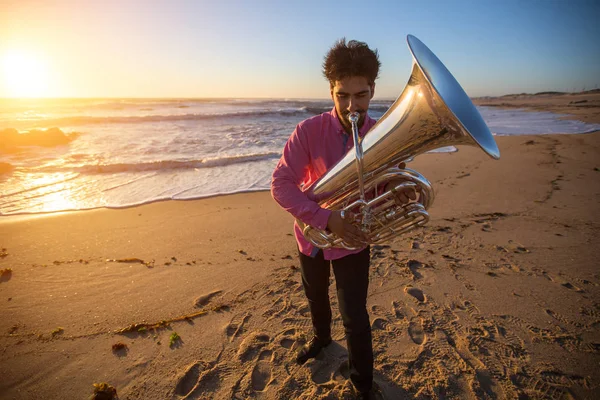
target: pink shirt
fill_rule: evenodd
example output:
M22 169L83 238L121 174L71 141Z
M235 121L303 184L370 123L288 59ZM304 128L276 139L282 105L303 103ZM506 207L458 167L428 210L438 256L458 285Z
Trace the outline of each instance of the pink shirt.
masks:
M299 123L284 147L282 156L272 175L271 192L273 197L278 204L296 218L311 226L325 230L331 211L320 207L317 203L309 199L299 187L308 187L322 176L332 167L350 150L354 147L352 135L348 135L343 128L334 107L330 112L321 114ZM298 224L294 222L294 231L298 246L302 253L309 256L314 256L318 249L306 240ZM323 250L325 260L333 260L341 258L349 254L358 253L363 249L353 251L335 248ZM372 127L377 122L367 115L364 123L359 132L359 136L363 137Z

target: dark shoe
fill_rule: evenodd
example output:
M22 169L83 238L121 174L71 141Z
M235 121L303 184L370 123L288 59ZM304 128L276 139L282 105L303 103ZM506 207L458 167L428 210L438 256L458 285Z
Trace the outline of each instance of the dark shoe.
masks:
M316 357L320 353L322 349L328 346L331 342L331 338L323 339L318 338L315 336L306 344L299 351L296 359L297 363L301 365L310 359Z
M371 396L371 392L370 391L368 392L362 392L358 394L357 393L356 400L370 400L375 399L375 398Z
M383 396L378 386L375 382L373 382L373 386L369 391L365 392L359 392L356 397L356 399L361 400L382 400Z
M367 392L360 393L356 398L362 400L383 400L383 395L379 389L380 388L378 388L374 386L373 389L372 389Z
M369 390L371 391L359 393L356 398L358 400L377 400L382 399L380 393L374 390Z

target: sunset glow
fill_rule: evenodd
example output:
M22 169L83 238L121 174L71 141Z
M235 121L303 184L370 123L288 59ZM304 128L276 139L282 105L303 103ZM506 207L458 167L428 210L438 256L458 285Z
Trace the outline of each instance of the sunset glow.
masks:
M126 0L115 2L60 0L44 1L21 0L4 2L0 9L0 98L30 97L67 98L329 98L329 89L321 71L322 58L330 46L340 37L361 40L378 49L382 65L375 95L377 99L395 99L404 87L412 67L412 57L406 45L406 34L413 34L431 48L471 97L513 93L552 91L578 91L597 88L600 83L597 73L600 63L600 26L597 22L598 2L578 0L574 6L567 2L524 2L509 0L501 2L445 1L435 0L426 7L411 7L407 1L381 1L371 8L363 2L347 1L344 7L325 2L244 2L239 0L207 1L151 1ZM368 10L377 16L356 24L351 23Z
M41 58L31 53L18 51L12 51L5 53L2 57L2 68L4 85L10 97L44 97L48 95L48 78L47 67Z

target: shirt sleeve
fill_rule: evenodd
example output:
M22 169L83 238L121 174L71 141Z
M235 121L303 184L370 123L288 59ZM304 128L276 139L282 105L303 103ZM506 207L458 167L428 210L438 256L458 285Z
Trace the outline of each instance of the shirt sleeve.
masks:
M271 188L271 194L275 201L285 210L301 221L316 228L324 230L327 226L327 224L331 211L320 207L316 202L310 199L300 188L300 186L308 175L311 165L307 134L303 130L301 125L298 125L288 140L284 148L283 153L272 175Z

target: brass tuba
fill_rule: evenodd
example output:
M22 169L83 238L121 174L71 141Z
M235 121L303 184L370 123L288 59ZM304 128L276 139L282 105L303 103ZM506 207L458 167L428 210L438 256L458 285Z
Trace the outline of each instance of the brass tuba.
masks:
M341 160L316 182L303 191L322 207L333 211L342 210L342 215L353 215L351 222L365 233L371 244L381 243L428 222L429 218L427 211L434 199L434 192L427 179L414 170L397 168L400 163L412 160L415 156L444 146L465 145L478 146L493 159L499 159L499 150L491 133L478 111L460 85L437 57L416 37L408 34L407 42L414 59L412 72L406 87L398 98L367 134L361 140L358 135L357 115L349 115L352 126L355 149L347 153ZM323 249L334 248L358 249L330 232L318 229L297 221L303 231L305 238L315 246ZM403 205L396 205L395 192L402 187L412 186L418 194L417 200ZM404 182L388 191L381 191L388 181L400 179Z

